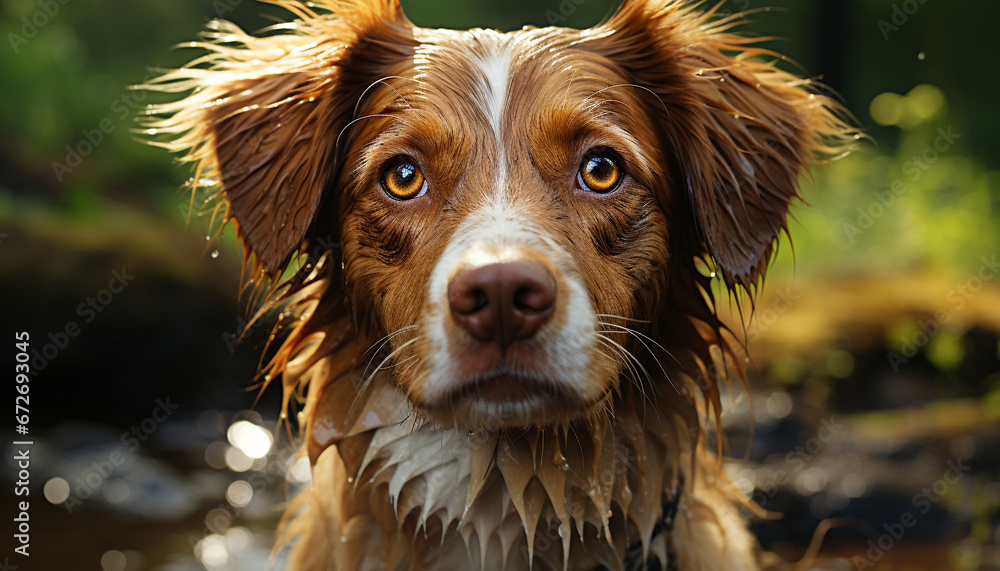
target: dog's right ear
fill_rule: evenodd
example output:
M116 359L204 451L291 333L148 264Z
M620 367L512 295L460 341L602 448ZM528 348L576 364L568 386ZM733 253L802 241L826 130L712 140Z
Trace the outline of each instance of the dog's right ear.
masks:
M321 1L320 5L331 13L319 13L299 2L280 0L279 4L296 14L296 21L274 27L275 35L253 37L227 21L212 21L203 41L185 45L206 49L209 53L142 86L147 90L190 94L178 101L149 107L145 133L154 137L153 144L184 153L182 161L196 163L195 184L219 185L227 204L226 220L234 220L239 234L258 267L272 276L281 272L304 239L314 221L323 193L337 169L337 153L346 146L339 137L352 120L355 107L368 85L385 75L384 70L412 54L413 29L396 0Z
M786 226L790 204L799 197L799 176L816 160L841 154L850 148L855 132L838 101L824 95L821 87L780 69L757 40L744 38L730 31L741 21L739 17L716 17L714 13L721 3L703 13L693 0L625 0L617 13L591 34L593 46L628 72L630 83L656 97L650 104L676 162L676 186L689 200L700 250L711 257L728 287L757 284L773 254L775 241Z

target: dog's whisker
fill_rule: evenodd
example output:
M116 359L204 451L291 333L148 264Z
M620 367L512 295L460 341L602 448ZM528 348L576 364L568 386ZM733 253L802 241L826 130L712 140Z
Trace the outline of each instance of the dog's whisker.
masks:
M392 361L393 358L407 347L417 342L421 337L417 336L403 343L388 354L379 364L362 384L363 388L379 371L388 370L385 366L388 362Z
M651 391L655 390L652 380L652 375L640 361L633 354L620 344L611 339L605 335L599 333L598 339L613 348L625 358L625 362L629 368L635 371L634 379L643 396L650 404L654 404L652 400L646 392L645 385L642 380L643 376L649 384ZM635 368L637 366L644 373L640 376ZM677 390L668 376L667 377L668 382Z
M352 116L357 116L358 110L367 93L374 87L379 84L383 85L394 91L398 97L405 104L407 108L412 109L409 103L396 88L387 82L387 80L392 79L402 80L419 81L414 78L410 78L403 76L393 75L383 77L374 81L369 84L358 98L353 111Z
M624 347L610 339L605 335L600 335L607 342L612 343L626 355L630 359L634 361L643 371L646 377L650 382L650 389L655 391L655 387L652 383L652 376L648 370L642 364L639 359ZM671 386L678 394L682 394L660 361L643 341L639 339L659 368L664 377ZM644 389L640 384L640 388L645 393Z
M645 320L634 318L630 318L622 316L611 314L597 313L595 317L602 318L608 318L617 319L628 322L632 322L646 324L650 324L653 322L650 320Z
M601 321L599 325L619 329L627 333L636 337L644 346L651 355L653 355L653 351L646 345L645 340L653 344L676 362L679 366L683 366L679 360L664 346L659 342L650 336L636 329L612 323Z
M584 113L590 115L595 118L599 118L601 116L595 114L598 108L608 104L618 104L624 106L625 104L620 100L612 98L604 98L596 101L584 108ZM608 109L606 112L614 113L614 110Z
M341 138L345 132L356 123L368 119L382 117L403 121L403 118L397 115L381 113L374 114L371 114L356 118L347 123L339 132L334 145L334 157L338 156Z
M631 83L622 83L610 86L609 86L596 91L586 98L585 100L595 96L607 90L622 87L633 87L644 91L654 96L662 107L666 115L669 116L669 109L658 93L657 93L652 89L642 85Z
M403 334L418 329L416 324L400 328L393 332L384 336L374 343L372 343L362 356L372 353L366 364L366 368L362 374L362 377L366 376L369 368L374 360L382 351L386 344L390 343L393 338Z
M416 355L406 359L399 364L405 363L406 365L403 370L398 373L400 377L404 377L408 374L410 370L420 366L424 361L424 359Z
M615 114L614 112L608 111L600 114L593 115L593 119L596 121L602 119L607 116L614 116Z
M655 353L647 344L647 342L653 345L671 358L674 362L683 367L680 361L661 343L647 334L637 329L605 321L601 320L597 323L601 326L613 328L619 333L623 332L634 337L640 342L650 355L655 357Z
M385 335L378 340L370 346L368 350L366 350L366 354L371 351L375 346L388 340L402 333L416 329L419 327L415 324L410 325L399 328L392 332Z
M393 359L393 357L410 345L418 341L421 337L417 336L404 343L389 353L371 373L366 376L362 376L362 380L352 403L348 410L352 413L359 403L361 398L366 392L377 375L380 371L389 369L384 368L385 364ZM367 366L365 372L367 375Z
M623 363L626 368L625 374L627 379L638 388L644 401L653 404L651 397L646 393L645 382L651 383L651 379L647 373L641 376L639 370L634 367L633 360L629 355L622 354L620 350L612 345L605 343L613 352L609 353L601 350L601 354L613 359L619 354L625 357ZM644 382L643 376L647 377ZM603 338L598 340L604 342Z
M383 352L383 348L396 337L403 334L417 329L416 325L410 326L406 326L384 336L377 341L371 344L367 350L363 353L362 357L370 355L367 361L365 370L361 376L365 376L373 361Z
M412 355L400 361L395 361L385 369L393 368L397 368L412 361L419 359L417 355Z

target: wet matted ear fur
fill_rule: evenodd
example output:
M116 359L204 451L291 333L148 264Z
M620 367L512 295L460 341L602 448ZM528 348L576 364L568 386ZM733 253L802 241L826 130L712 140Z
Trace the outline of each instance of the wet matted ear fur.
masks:
M799 195L799 176L817 157L838 155L856 137L846 113L838 103L822 94L820 86L782 70L774 65L780 56L758 46L760 40L733 35L727 31L741 21L737 15L713 20L715 9L702 13L680 0L626 0L610 21L594 30L597 49L620 65L636 83L654 93L658 99L649 111L660 118L665 146L676 160L674 185L685 195L695 222L695 237L712 259L729 287L753 285L762 274L771 255L774 241L785 227L790 202Z
M233 220L249 257L252 253L254 268L276 277L309 236L325 193L336 175L338 152L343 150L356 104L371 83L384 75L383 70L413 53L412 28L396 0L323 0L307 6L291 0L275 1L298 17L295 21L273 27L278 33L255 38L228 21L212 20L204 40L184 45L209 52L183 68L168 72L143 86L146 90L189 94L177 101L149 107L145 134L155 137L153 143L183 153L181 161L196 163L195 185L219 187L226 204L226 221Z

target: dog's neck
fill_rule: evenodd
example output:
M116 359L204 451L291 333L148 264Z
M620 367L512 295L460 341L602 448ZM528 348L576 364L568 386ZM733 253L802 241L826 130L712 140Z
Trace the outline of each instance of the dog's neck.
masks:
M491 569L496 561L520 567L530 560L541 569L594 569L604 561L621 560L627 552L639 550L638 557L655 556L662 562L668 561L668 541L654 541L664 524L663 503L674 500L665 489L680 493L685 468L691 464L691 433L684 421L663 410L640 406L616 406L616 416L603 415L566 427L472 432L414 418L344 438L335 450L343 464L352 501L375 506L389 504L391 509L374 509L380 530L396 528L407 543L417 536L433 544L452 545L454 551L467 553L471 564ZM425 564L444 564L447 558Z

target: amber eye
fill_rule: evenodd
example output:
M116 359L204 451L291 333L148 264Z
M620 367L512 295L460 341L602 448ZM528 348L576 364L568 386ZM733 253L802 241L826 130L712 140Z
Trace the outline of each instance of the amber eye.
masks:
M619 187L624 176L618 157L607 149L589 152L584 158L578 172L577 181L582 189L601 194L610 193Z
M405 157L399 157L389 162L382 174L381 181L382 187L391 197L401 200L413 199L424 195L427 190L427 183L421 171L412 159Z

